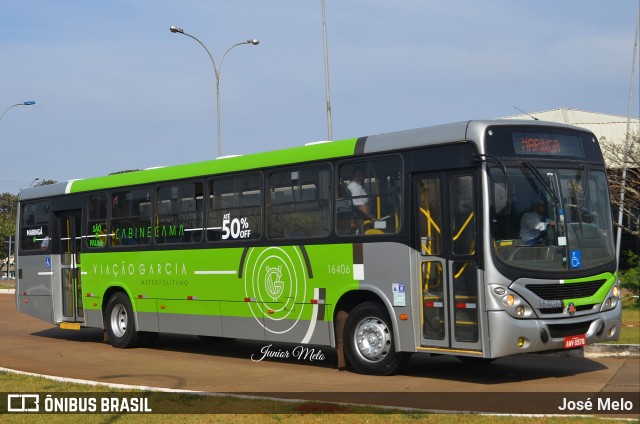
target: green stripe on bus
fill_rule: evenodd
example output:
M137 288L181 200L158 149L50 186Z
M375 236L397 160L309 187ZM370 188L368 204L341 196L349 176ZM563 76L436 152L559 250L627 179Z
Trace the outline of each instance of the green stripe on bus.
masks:
M565 307L572 303L576 306L599 304L603 302L616 280L616 275L611 273L604 273L584 278L572 279L565 280L565 284L583 283L601 280L605 280L605 281L595 294L589 297L570 299L564 299L563 302Z

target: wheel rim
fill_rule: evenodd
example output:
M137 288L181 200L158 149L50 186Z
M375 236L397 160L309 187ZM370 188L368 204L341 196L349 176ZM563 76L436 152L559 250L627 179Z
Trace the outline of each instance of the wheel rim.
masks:
M124 306L118 303L113 309L111 315L111 327L112 331L116 337L123 337L126 332L128 324L128 315L126 310Z
M356 348L356 352L360 355L362 359L372 362L378 362L384 359L391 349L391 333L385 322L378 318L374 317L369 317L362 320L357 326L354 335L354 341Z

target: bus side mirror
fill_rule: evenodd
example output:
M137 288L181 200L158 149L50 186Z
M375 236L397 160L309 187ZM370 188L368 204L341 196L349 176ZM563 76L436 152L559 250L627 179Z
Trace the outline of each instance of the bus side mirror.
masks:
M505 183L499 183L493 182L493 204L495 208L495 214L503 216L510 214L510 207L508 197L508 192L507 187Z

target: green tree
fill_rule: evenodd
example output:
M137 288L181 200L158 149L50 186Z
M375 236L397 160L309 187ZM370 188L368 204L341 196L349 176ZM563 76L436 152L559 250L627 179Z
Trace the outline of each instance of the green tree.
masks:
M35 185L36 186L40 186L54 184L58 182L56 180L44 179L43 180L39 180Z
M17 206L18 200L18 196L8 193L0 194L0 238L2 242L0 246L0 258L6 258L8 254L8 245L3 241L8 240L9 236L15 236Z
M608 140L603 137L600 142L607 167L612 206L623 211L624 220L621 227L622 231L635 237L640 237L640 134L635 133L630 136L629 142ZM622 170L625 165L627 170L625 184L622 183ZM624 205L621 204L621 191L625 193ZM614 216L614 225L618 227L617 216Z

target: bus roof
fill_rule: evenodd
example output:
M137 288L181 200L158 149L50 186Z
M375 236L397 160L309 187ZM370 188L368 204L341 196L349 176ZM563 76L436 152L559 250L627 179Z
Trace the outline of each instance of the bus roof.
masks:
M145 184L154 182L184 179L208 175L223 174L237 171L256 169L273 166L352 156L405 149L434 144L442 144L466 141L479 142L486 127L490 125L526 125L576 128L567 125L549 122L530 120L475 120L374 135L337 141L318 143L310 143L304 146L241 156L229 156L200 162L135 171L85 179L71 180L67 182L29 188L20 192L20 199L24 200L73 193Z

